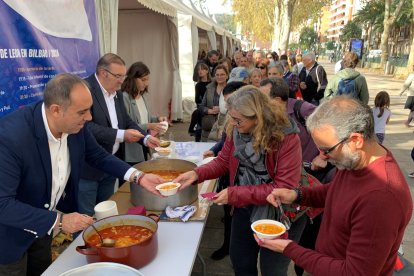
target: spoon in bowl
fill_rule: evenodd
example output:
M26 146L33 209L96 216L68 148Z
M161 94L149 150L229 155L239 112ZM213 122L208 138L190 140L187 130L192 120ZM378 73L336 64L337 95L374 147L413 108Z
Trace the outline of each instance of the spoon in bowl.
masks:
M114 246L116 241L114 239L106 238L104 239L96 228L92 223L91 226L94 230L95 230L99 237L101 241L101 245L104 247L112 247Z

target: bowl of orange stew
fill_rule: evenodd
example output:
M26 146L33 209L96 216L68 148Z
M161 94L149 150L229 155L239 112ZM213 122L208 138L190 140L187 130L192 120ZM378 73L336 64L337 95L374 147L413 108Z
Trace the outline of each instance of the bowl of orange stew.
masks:
M180 183L174 182L168 182L157 185L155 188L164 196L168 196L175 195L181 185Z
M286 232L286 229L284 225L278 221L266 219L262 219L264 220L258 220L251 224L251 228L256 234L260 239L274 239L282 235Z
M115 240L115 247L106 247L102 246L100 239L94 229L90 226L84 230L82 235L85 245L76 247L77 252L86 256L88 263L103 262L113 262L128 265L132 267L139 268L144 266L152 261L156 256L158 248L157 233L159 216L154 215L150 215L156 218L139 215L118 215L105 218L97 221L93 224L103 238L107 238Z
M155 149L160 156L165 157L170 155L171 151L171 149L169 148L160 147L156 147Z

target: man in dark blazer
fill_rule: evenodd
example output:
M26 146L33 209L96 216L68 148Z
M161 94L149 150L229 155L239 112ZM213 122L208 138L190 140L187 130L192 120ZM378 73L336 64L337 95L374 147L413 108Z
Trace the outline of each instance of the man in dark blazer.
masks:
M119 91L125 78L126 71L125 62L117 55L109 53L101 57L97 64L96 73L85 79L89 84L93 100L93 104L91 109L92 119L87 125L88 129L92 132L97 141L107 152L112 153L124 161L125 151L124 143L134 143L138 142L142 144L153 148L159 146L159 140L148 134L133 121L129 116L125 108L122 92ZM82 172L81 176L79 192L79 210L83 213L90 215L94 215L94 206L100 202L106 200L114 193L114 189L116 178L111 175L106 174L99 170L94 169L89 166L85 166Z
M72 233L83 230L93 222L92 218L77 212L78 183L81 170L85 163L123 179L138 183L151 192L156 193L155 184L163 182L160 177L142 173L107 152L100 147L88 129L82 126L91 119L90 108L92 104L92 98L86 82L77 76L69 74L61 74L52 79L45 87L44 100L20 109L0 119L0 271L0 275L40 275L52 261L50 249L53 229Z

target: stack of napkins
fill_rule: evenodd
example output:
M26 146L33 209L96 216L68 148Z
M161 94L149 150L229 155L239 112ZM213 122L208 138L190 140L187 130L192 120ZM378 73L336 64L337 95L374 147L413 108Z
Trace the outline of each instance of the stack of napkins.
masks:
M184 222L188 221L191 216L195 213L197 209L195 206L189 205L184 205L186 206L177 207L173 208L169 206L168 205L165 211L166 215L170 218L179 218Z

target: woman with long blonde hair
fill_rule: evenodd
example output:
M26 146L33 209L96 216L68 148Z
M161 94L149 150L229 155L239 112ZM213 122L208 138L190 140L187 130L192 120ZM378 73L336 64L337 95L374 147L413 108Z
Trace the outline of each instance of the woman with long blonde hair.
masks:
M298 186L301 174L301 147L296 124L291 121L283 107L269 100L268 96L255 87L248 84L231 95L227 101L229 124L226 131L227 137L222 150L214 160L205 165L179 176L175 181L182 183L181 190L192 184L219 177L228 173L230 177L230 186L218 193L213 202L217 204L229 204L233 207L232 229L230 240L230 257L236 275L257 275L257 259L260 251L260 268L262 275L287 275L287 270L290 260L281 254L272 252L258 246L254 239L250 226L252 222L261 219L279 219L282 214L266 202L266 196L276 187L294 188ZM289 231L289 238L298 241L305 225L307 219L303 216L294 222Z

